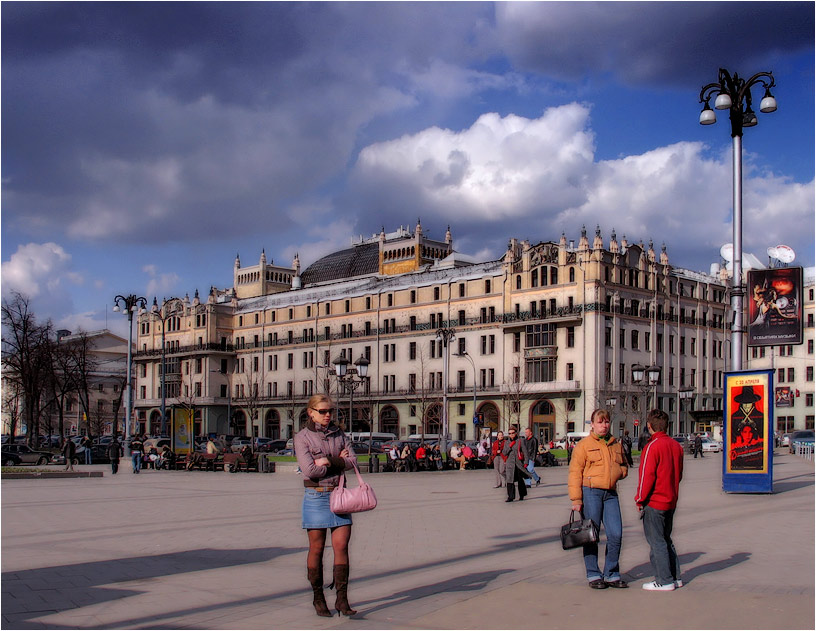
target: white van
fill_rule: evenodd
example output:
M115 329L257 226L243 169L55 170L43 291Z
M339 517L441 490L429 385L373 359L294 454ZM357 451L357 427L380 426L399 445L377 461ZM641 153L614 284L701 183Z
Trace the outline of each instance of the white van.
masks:
M588 436L589 436L590 432L568 432L566 435L566 440L575 443Z
M396 434L383 432L349 432L349 437L352 442L369 442L369 436L373 442L380 442L393 441L397 439Z

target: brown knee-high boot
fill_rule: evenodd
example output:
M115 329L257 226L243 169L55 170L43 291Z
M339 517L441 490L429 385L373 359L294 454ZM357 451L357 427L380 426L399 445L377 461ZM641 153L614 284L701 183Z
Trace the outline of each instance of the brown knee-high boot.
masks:
M354 615L358 612L350 608L347 596L349 573L349 564L345 565L334 565L333 571L334 581L334 586L336 590L336 596L335 607L340 614L350 616Z
M307 567L307 572L308 578L313 590L313 605L318 616L327 617L331 617L332 615L328 608L323 591L323 570L322 565L317 568Z

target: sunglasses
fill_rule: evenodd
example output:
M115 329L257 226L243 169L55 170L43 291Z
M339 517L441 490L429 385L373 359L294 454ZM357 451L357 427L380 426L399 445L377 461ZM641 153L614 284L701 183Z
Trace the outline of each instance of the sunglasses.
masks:
M321 415L333 414L335 412L335 408L327 408L323 409L311 408L316 412Z

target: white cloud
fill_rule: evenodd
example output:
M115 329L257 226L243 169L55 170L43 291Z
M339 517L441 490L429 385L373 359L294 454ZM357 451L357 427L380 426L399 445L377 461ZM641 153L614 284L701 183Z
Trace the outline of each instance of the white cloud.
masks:
M17 291L33 299L47 292L54 292L66 283L77 285L83 283L83 277L70 269L71 257L60 245L52 242L42 244L32 243L21 245L8 261L2 263L2 281L4 293L10 290Z
M399 180L431 209L443 210L449 219L495 219L501 217L522 217L543 206L551 209L580 204L585 198L585 179L591 170L594 150L592 133L586 130L590 109L580 104L571 104L547 110L540 118L532 120L514 115L502 117L495 113L484 114L469 128L459 132L432 127L414 135L366 147L361 153L356 168L358 178L374 187L381 178Z
M172 297L173 291L178 285L180 278L176 272L160 273L156 265L150 264L142 267L144 272L148 274L149 278L146 290L146 296L151 297L158 297L160 300L164 297Z

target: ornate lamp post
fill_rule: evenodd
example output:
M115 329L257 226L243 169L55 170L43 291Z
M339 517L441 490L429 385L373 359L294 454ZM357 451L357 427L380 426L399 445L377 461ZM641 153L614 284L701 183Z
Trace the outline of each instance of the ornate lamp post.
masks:
M632 381L640 387L644 395L654 388L655 404L651 407L656 407L656 386L660 380L661 368L655 365L647 367L638 364L634 364L631 369L632 375ZM647 406L651 405L651 399Z
M454 355L458 357L463 357L467 359L471 364L473 368L473 410L474 426L476 425L477 413L477 387L476 370L475 363L471 356L466 351L459 353ZM479 439L478 435L476 438Z
M443 347L443 396L442 419L442 435L440 439L440 453L444 455L447 451L448 419L447 391L448 387L448 351L449 343L455 339L455 329L439 328L436 332L436 338L442 341Z
M733 251L732 274L732 310L734 314L731 354L732 361L731 370L737 371L742 370L744 343L743 305L744 289L742 282L742 140L743 128L757 125L757 117L752 108L751 88L760 83L765 89L765 94L760 103L760 111L764 113L774 112L777 108L777 103L770 90L775 84L772 72L760 72L746 80L733 73L733 77L726 69L719 68L718 80L703 87L700 94L700 102L705 104L698 121L703 125L710 125L716 123L716 115L709 105L710 99L716 94L714 108L720 110L730 110L733 174Z
M167 432L166 405L166 334L167 324L172 318L179 317L184 314L184 301L179 298L172 298L163 300L161 307L158 306L157 300L154 296L153 304L149 316L162 322L161 341L161 434L163 437Z
M132 396L132 331L133 313L137 311L141 314L146 306L146 299L132 294L127 296L117 295L114 300L115 304L113 308L113 312L119 312L124 309L127 314L128 320L128 339L126 380L127 378L126 391L126 414L123 449L125 457L129 456L129 432L131 424ZM117 431L114 428L114 437Z
M335 369L335 373L339 383L349 392L349 431L353 433L353 399L354 391L368 381L367 372L370 361L361 355L361 357L353 363L356 368L349 368L350 361L343 356L339 357L333 361ZM369 455L371 455L371 448L372 430L370 426L369 437Z
M678 414L678 421L683 407L683 403L691 401L694 396L694 390L690 387L683 387L678 390L679 405ZM680 433L685 433L691 429L686 423L682 429L681 427ZM688 421L688 405L686 405L686 421Z

